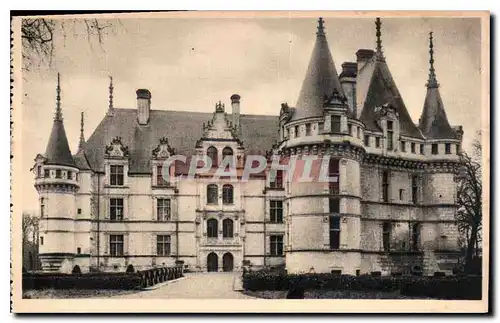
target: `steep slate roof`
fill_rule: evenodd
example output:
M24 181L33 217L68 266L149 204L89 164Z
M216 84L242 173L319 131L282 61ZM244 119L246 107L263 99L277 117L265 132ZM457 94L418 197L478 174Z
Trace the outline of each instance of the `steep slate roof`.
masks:
M365 125L368 130L377 131L381 131L376 122L377 116L375 109L387 103L391 104L399 115L400 131L401 135L418 138L422 138L421 133L412 120L407 110L388 67L385 60L379 60L378 58L369 85L365 102L361 114L360 119Z
M434 63L433 52L432 31L430 34L430 63L429 78L427 84L427 91L424 103L422 114L419 120L419 127L425 137L429 139L455 139L456 137L455 133L449 123L446 114L439 90L439 85L437 81L433 64Z
M119 109L115 108L113 116L105 116L87 142L84 149L85 154L91 166L94 171L104 171L104 166L105 147L110 144L111 140L116 137L121 137L122 144L129 147L129 173L151 173L151 164L152 150L158 146L160 138L166 137L170 146L175 149L175 153L189 157L195 153L196 141L202 138L203 134L202 124L212 119L213 114L209 113L174 111L158 110L151 110L148 125L139 125L137 121L137 109ZM240 124L242 128L242 139L246 154L258 152L264 154L266 150L271 149L272 145L278 138L278 131L279 125L277 116L253 115L242 115L240 117Z
M326 96L330 98L335 88L341 96L345 96L340 83L339 79L329 48L323 26L323 21L321 17L318 22L318 29L316 41L298 99L296 105L295 113L291 116L291 121L297 120L310 117L323 116L323 104Z

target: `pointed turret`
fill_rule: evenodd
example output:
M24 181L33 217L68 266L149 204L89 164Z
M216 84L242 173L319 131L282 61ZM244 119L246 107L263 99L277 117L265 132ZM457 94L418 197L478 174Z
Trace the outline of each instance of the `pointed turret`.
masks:
M60 95L61 90L60 85L60 76L58 72L57 88L56 89L57 94L56 99L56 110L52 129L51 133L46 150L45 156L47 159L47 164L51 164L71 166L75 166L75 165L69 146L64 127L62 115Z
M318 19L318 28L316 41L297 102L295 112L290 120L295 120L323 115L323 106L325 99L330 97L335 93L341 97L345 97L329 48L324 28L324 22L322 18Z
M434 66L434 60L433 39L432 32L430 32L429 43L430 64L429 71L429 78L426 85L427 91L422 114L419 120L419 128L424 136L429 139L455 139L455 133L449 123L446 114L439 90L439 85L436 76Z
M378 109L383 106L388 105L394 108L399 117L400 130L400 134L407 136L418 138L422 137L420 132L414 123L410 116L386 62L382 49L381 30L381 22L379 17L376 21L377 38L376 53L376 60L375 65L368 88L366 97L360 117L368 130L379 131L381 130L377 124L377 120L379 116Z

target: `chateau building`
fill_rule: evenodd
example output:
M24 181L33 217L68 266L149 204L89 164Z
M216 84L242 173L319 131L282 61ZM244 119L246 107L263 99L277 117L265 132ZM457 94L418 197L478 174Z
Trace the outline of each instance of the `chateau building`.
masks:
M430 34L430 66L423 110L418 124L412 120L389 69L382 47L380 19L376 20L376 50L361 49L356 52L356 62L344 62L339 76L331 55L322 18L317 25L316 42L295 108L283 103L278 116L241 114L239 94L231 95L231 112L222 102L216 103L214 113L184 112L167 109L153 109L151 92L144 89L137 90L136 109L114 108L112 79L107 113L88 140L84 139L82 114L80 143L77 154L71 154L63 123L59 75L57 86L56 111L46 151L35 158L35 186L39 194L40 210L40 256L43 270L69 272L77 267L83 272L97 269L118 272L179 264L192 271L222 271L241 270L242 266L265 267L284 265L288 272L335 272L354 275L379 271L384 274L420 271L428 275L440 270L450 275L458 256L458 234L454 217L456 210L456 190L455 175L463 133L461 126L450 127L440 94L434 66L433 39ZM308 156L329 156L328 173L335 181L295 181L283 170L271 170L271 164L245 181L213 176L214 170L227 156L232 156L239 180L249 156L278 156L283 160ZM209 155L213 162L212 168L190 180L174 180L174 176L188 175L190 159ZM166 159L175 155L187 156L187 162L179 161L164 169Z

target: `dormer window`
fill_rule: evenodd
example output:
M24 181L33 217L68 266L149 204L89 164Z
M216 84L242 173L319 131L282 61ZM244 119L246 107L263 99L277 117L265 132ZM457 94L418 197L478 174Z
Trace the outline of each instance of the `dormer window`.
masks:
M392 151L394 147L393 146L393 138L394 134L393 125L393 121L388 120L387 123L387 150Z
M341 131L341 117L336 115L332 115L331 118L331 132L334 133L340 133Z
M156 185L159 186L166 186L168 182L165 179L163 172L163 167L162 165L158 165L157 168L157 172L156 177L157 181Z
M234 164L233 150L229 147L225 147L222 152L223 158L223 160L225 160L227 156L231 156L230 163L231 165L235 165Z
M110 185L119 186L123 186L124 184L124 166L122 165L110 165Z
M283 188L283 170L276 170L275 172L275 176L274 180L271 180L270 183L270 188Z
M218 152L216 148L212 146L207 149L207 154L208 158L210 158L212 162L212 167L217 167L218 163Z

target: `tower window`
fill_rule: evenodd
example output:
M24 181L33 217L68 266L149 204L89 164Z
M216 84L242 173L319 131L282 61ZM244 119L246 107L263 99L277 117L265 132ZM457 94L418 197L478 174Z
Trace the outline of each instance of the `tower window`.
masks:
M390 222L384 222L382 227L383 233L383 250L386 251L390 251L390 243L392 227Z
M401 150L402 152L406 152L406 143L405 141L401 141Z
M364 138L364 145L368 147L370 146L370 137L369 135L365 135Z
M283 236L281 235L271 235L270 238L270 251L271 255L277 256L279 255L283 255Z
M416 147L415 143L412 142L411 145L411 153L414 153L412 154L416 153Z
M123 218L124 202L122 198L111 198L110 201L110 219L113 220L119 221L123 220Z
M404 200L404 189L399 189L399 198L401 201Z
M116 186L123 186L124 184L124 166L122 165L110 165L110 184Z
M275 223L282 223L283 221L283 202L280 200L271 200L270 203L270 222Z
M207 220L207 237L210 238L217 238L218 236L218 222L217 220L212 218Z
M43 217L45 216L45 198L42 197L40 200L40 216Z
M353 135L352 126L352 124L348 124L348 133L351 137Z
M110 235L110 241L109 239L110 247L110 256L123 256L124 252L124 236L122 235Z
M169 256L171 253L171 236L169 235L157 235L157 256Z
M336 115L332 115L331 118L331 132L334 133L340 133L341 131L341 117Z
M234 193L233 195L234 190L233 186L229 184L225 184L224 186L223 184L223 204L233 204L234 202Z
M80 215L82 212L81 208L78 208L77 210L77 214Z
M324 131L324 123L322 122L321 121L318 125L318 134L322 134Z
M424 152L424 144L420 144L420 154L422 155L426 154Z
M166 199L160 198L162 199L157 199L157 220L160 221L170 221L171 219L171 201L170 199Z
M421 227L420 223L413 223L412 227L412 231L411 250L413 251L417 251L419 250L420 240L420 235Z
M330 216L329 219L329 243L330 249L339 249L340 245L340 217L338 216Z
M383 171L382 176L382 195L384 203L389 201L389 172L387 171Z
M459 154L460 152L460 146L458 143L456 146L456 153Z
M56 178L60 179L61 177L62 179L62 173L60 169L56 169Z
M294 129L295 134L295 138L298 138L300 136L299 131L299 126L295 126Z
M37 166L37 178L40 178L42 175L42 168L41 166Z
M451 144L449 143L445 143L445 154L451 154Z
M438 153L438 144L432 144L432 153L433 155L437 155Z
M48 169L44 169L44 178L50 178L50 171Z
M73 173L70 171L68 171L67 174L67 179L71 180L72 178Z
M339 194L339 160L337 159L330 159L329 162L329 176L331 179L329 183L329 190L330 194L334 194L337 195Z
M308 136L311 136L311 124L309 123L308 122L305 126L306 130L306 134L304 135Z
M413 204L417 204L418 202L418 176L414 175L413 177L412 175L412 200Z
M81 254L81 247L77 247L77 254Z
M387 121L387 150L392 151L393 149L393 135L394 137L393 128L393 121Z
M214 184L209 184L207 187L207 204L218 204L218 186Z
M360 139L361 137L361 131L360 127L356 127L357 133L357 138Z
M329 201L329 213L333 213L338 214L340 213L340 201L341 200L337 199L330 198Z
M40 245L43 245L44 243L44 237L42 236L40 236Z
M380 137L375 137L375 146L376 148L380 148Z

